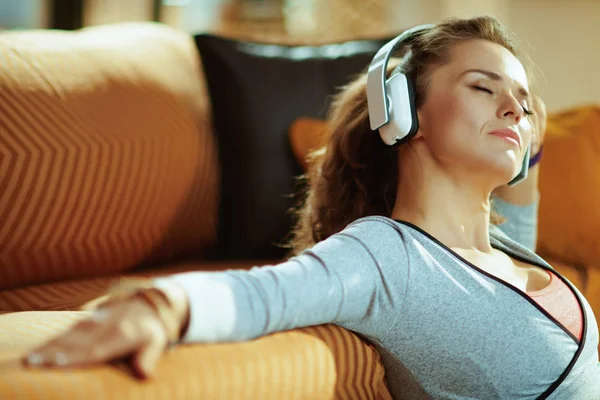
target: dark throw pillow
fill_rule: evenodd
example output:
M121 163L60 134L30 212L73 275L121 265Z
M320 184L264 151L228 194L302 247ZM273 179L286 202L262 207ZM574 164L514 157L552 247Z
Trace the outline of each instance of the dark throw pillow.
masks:
M223 38L201 33L195 39L202 60L212 104L213 119L222 169L218 243L213 256L222 259L268 259L283 257L287 250L280 246L286 239L293 225L293 216L288 210L298 202L294 199L297 183L296 177L303 172L294 157L288 141L288 131L292 123L299 117L325 118L333 94L358 74L365 71L375 53L388 39L361 41L315 46L289 46L253 43Z

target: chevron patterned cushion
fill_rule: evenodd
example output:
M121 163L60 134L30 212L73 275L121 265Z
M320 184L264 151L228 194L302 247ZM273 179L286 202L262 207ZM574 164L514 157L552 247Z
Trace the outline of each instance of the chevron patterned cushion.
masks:
M200 250L215 240L218 191L218 173L215 146L207 115L208 105L196 48L189 36L166 26L150 23L127 23L83 29L75 32L45 30L0 33L0 229L0 290L36 283L103 275L130 270L139 265L172 259L185 252Z

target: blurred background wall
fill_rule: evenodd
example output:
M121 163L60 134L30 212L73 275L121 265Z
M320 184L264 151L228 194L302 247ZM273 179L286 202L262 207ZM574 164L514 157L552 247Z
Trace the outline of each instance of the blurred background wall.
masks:
M273 42L300 43L316 43L393 35L412 25L440 21L445 18L457 16L494 15L515 32L542 73L540 85L542 94L550 111L581 104L600 102L600 79L597 74L600 69L600 0L0 0L0 29L58 28L65 29L126 21L156 20L182 29L192 34L206 31L234 37Z

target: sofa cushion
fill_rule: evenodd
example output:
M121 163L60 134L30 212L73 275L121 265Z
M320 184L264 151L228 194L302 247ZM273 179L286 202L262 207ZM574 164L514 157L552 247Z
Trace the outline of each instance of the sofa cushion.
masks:
M277 333L246 342L214 344L191 344L181 345L163 354L157 365L156 378L142 383L136 379L126 363L122 360L91 367L65 370L55 369L43 369L31 370L22 368L18 360L25 354L89 315L87 311L61 312L48 311L11 313L0 315L0 398L16 400L91 399L118 399L122 400L148 398L176 400L199 399L289 399L293 398L312 399L373 399L392 400L384 380L384 370L376 350L349 331L334 325L323 325Z
M215 145L208 120L207 97L203 84L197 52L191 37L166 26L149 23L127 23L89 28L78 31L55 31L49 30L5 32L0 34L0 116L0 222L0 290L36 283L103 275L130 270L140 265L168 260L179 255L208 246L215 241L218 197L218 169Z
M543 154L540 167L539 187L540 191L538 251L569 263L591 266L600 266L600 208L598 202L600 198L600 105L577 107L549 115Z
M300 116L325 117L331 98L338 88L367 67L375 53L387 40L360 41L318 46L286 46L245 42L203 34L195 38L202 59L212 104L214 123L222 166L222 192L219 222L218 245L215 256L231 258L279 258L287 251L279 245L284 242L293 225L290 210L298 201L292 195L296 192L295 177L301 173L289 147L287 131L291 123Z

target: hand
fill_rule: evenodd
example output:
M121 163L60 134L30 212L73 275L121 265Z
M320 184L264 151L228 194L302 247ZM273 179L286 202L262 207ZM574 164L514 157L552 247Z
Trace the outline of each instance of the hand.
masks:
M533 100L532 109L533 113L530 117L532 127L531 156L534 156L539 150L544 142L546 127L547 119L546 108L544 103L542 99L537 95L533 95Z
M105 362L131 355L131 362L136 373L141 378L152 378L156 364L168 343L166 329L154 309L143 298L134 298L111 303L111 305L95 310L92 317L77 323L68 331L39 348L23 360L24 364L29 366L50 367L73 367L88 366Z

